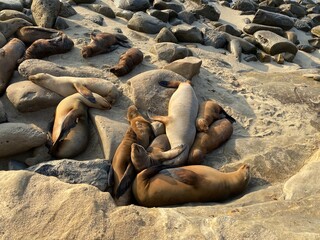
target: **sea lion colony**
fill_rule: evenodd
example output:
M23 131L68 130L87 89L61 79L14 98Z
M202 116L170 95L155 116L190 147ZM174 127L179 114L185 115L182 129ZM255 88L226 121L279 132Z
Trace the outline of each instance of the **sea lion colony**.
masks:
M233 131L232 123L236 121L229 115L215 101L205 101L199 104L191 82L171 81L158 81L161 86L178 88L169 99L168 116L159 116L149 115L149 119L144 117L135 106L128 107L127 118L130 125L114 155L110 177L113 187L112 195L118 205L125 205L136 202L141 205L151 207L178 204L190 202L219 201L225 200L244 191L250 178L250 166L242 165L237 171L230 173L223 173L208 167L201 165L206 154L216 149L229 139ZM88 125L87 108L110 109L120 95L116 86L106 79L96 78L84 78L68 76L54 76L44 71L29 76L29 80L64 97L57 107L53 125L49 133L48 146L52 155L59 158L73 157L85 149L88 138ZM27 59L42 58L55 54L62 54L69 51L74 47L74 43L63 31L52 29L59 16L45 8L37 9L38 1L34 0L31 7L32 15L29 21L14 16L10 21L6 20L0 23L1 32L8 41L1 50L1 67L0 95L4 93L12 75L17 66ZM246 25L245 32L257 35L256 40L250 35L239 36L236 29L226 30L217 37L206 39L212 46L228 48L238 61L242 60L242 53L257 53L257 46L267 53L274 55L274 59L280 63L285 60L290 61L298 49L294 44L279 36L275 37L270 32L280 31L280 35L286 36L281 29L288 30L294 25L285 15L275 15L262 10L256 16L258 24ZM121 33L90 33L91 42L81 49L82 58L87 58L113 51L120 46L130 49L120 56L119 63L111 68L110 72L119 77L127 74L143 61L143 54L138 48L132 48L128 38ZM197 35L197 31L187 28L187 32L174 34L177 30L169 31L167 38L172 37L179 41L192 42L205 43L204 32ZM203 10L198 9L191 15L211 19L203 9L209 8L212 12L215 8L210 4L202 4ZM180 10L179 5L160 5L158 1L153 4L156 9L170 9L171 13ZM161 121L165 126L165 132L152 131L152 121ZM299 49L306 49L318 47L317 39L310 41L310 48L300 46ZM262 22L260 15L269 15L270 24ZM149 33L146 28L137 30L132 24L127 24L131 29ZM273 18L278 19L280 26L274 30L271 26L277 25L277 21L271 22ZM270 36L268 45L264 46L266 36ZM256 57L263 62L260 50ZM119 16L130 19L123 11ZM313 34L318 37L319 31L313 30ZM156 16L152 10L147 12L152 16ZM62 8L66 6L56 2ZM44 20L39 15L47 16ZM147 17L141 14L142 19ZM159 36L155 39L164 39ZM259 43L259 38L264 40ZM48 22L54 22L48 26ZM33 27L34 22L38 25ZM312 23L317 24L316 20Z

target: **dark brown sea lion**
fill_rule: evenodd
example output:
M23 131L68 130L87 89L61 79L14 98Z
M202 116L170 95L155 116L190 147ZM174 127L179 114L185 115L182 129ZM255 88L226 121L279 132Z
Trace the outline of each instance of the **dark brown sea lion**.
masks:
M4 47L0 49L0 96L4 93L11 78L17 66L17 60L23 55L25 51L25 47L24 43L20 40L16 38L14 38L8 42Z
M91 57L99 54L106 53L110 52L118 48L119 46L120 45L124 47L130 48L127 37L121 34L101 33L96 34L92 33L90 37L91 37L91 42L87 45L82 48L82 56L85 58Z
M132 71L135 67L143 61L143 53L137 48L131 48L123 54L120 57L119 63L111 68L110 71L111 72L117 76L119 77L127 74Z
M196 121L196 127L198 132L208 132L209 126L215 121L224 117L228 119L232 122L235 122L235 119L228 115L222 107L214 101L210 100L201 103L199 109L198 115Z
M188 165L194 165L201 164L206 154L216 149L229 139L233 132L233 128L232 124L229 120L225 118L226 119L221 119L216 121L210 125L208 132L198 132L195 138L195 140L191 148L188 159Z
M164 169L163 165L159 166L155 166L144 170L138 174L133 184L132 189L135 198L138 203L139 204L146 207L157 207L195 202L200 202L223 201L241 193L245 190L250 179L250 167L245 164L236 171L228 173L224 173L207 166L201 165L195 165Z
M37 40L42 39L51 39L59 36L63 34L62 32L54 29L47 28L35 26L27 26L19 29L16 32L17 37L25 43L27 44L31 44Z

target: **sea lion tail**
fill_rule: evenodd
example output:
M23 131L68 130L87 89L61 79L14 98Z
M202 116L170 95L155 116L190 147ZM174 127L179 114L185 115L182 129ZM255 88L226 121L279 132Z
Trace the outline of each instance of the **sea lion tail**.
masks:
M221 111L221 115L222 113L225 117L227 119L232 123L236 122L236 120L231 116L227 113L226 112L223 108Z
M123 176L120 181L118 186L114 194L116 199L120 198L129 188L132 184L135 178L136 174L135 168L134 167L132 163L129 163Z

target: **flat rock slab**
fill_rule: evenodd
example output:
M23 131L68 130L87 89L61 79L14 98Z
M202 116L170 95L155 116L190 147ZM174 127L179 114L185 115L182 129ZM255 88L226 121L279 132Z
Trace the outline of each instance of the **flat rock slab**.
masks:
M28 168L27 170L31 171L47 176L51 176L56 177L60 180L67 183L75 184L79 184L83 183L91 185L97 187L99 190L104 191L108 188L108 175L111 163L110 161L102 159L96 159L85 161L80 161L69 159L61 159L38 164Z
M17 110L21 112L32 112L54 106L57 106L59 102L63 99L63 97L54 92L41 87L37 85L32 82L27 80L28 81L23 81L14 83L10 85L6 90L6 94L8 98Z
M191 80L193 76L194 76L200 72L201 64L202 64L202 60L196 57L185 57L187 58L180 59L173 62L163 67L165 69L170 70L174 72L179 74L185 78Z
M18 123L1 123L0 134L0 157L4 157L21 153L44 144L47 139L46 133L36 126L32 124Z
M143 12L136 12L129 21L127 25L127 27L133 30L146 33L153 34L159 33L159 32L162 28L166 26L166 24L158 19Z
M271 12L260 9L256 12L256 13L252 21L252 23L254 23L272 26L280 27L284 30L290 30L294 25L294 21L289 17L282 14L276 13Z
M53 28L54 25L57 17L60 11L60 4L61 4L59 0L33 0L31 7L33 18L37 25L41 27L52 28Z
M275 55L283 52L287 52L291 53L295 55L296 54L298 50L295 44L294 44L290 41L289 40L278 35L272 32L268 31L261 30L254 33L254 36L257 42L263 50L267 53L271 55Z
M183 57L191 56L193 55L191 50L188 49L188 48L178 44L173 43L169 43L165 42L166 43L158 43L154 45L153 46L150 50L150 52L156 55L158 60L164 60L168 62L171 62L175 60L185 58Z

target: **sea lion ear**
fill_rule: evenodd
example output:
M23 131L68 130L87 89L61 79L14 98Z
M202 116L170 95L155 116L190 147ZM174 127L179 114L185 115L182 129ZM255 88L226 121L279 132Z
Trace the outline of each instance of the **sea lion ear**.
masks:
M78 93L80 93L80 94L91 102L94 103L96 103L96 100L92 93L88 88L83 85L79 83L74 83L74 86Z

